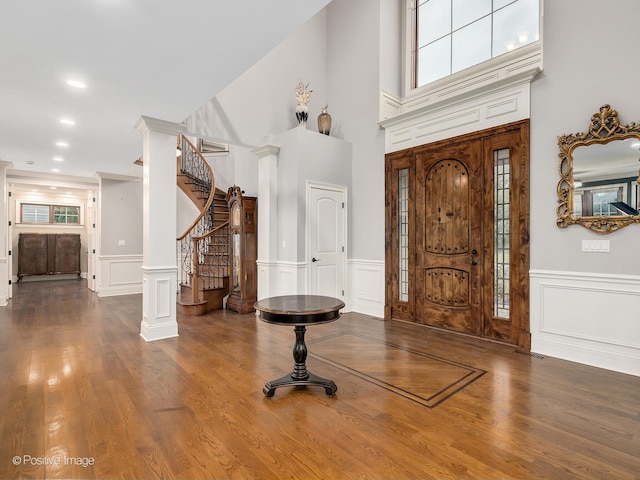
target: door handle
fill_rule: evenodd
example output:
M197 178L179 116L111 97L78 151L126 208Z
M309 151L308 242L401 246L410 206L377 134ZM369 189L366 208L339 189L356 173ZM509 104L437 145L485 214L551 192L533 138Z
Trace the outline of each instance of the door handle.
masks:
M478 265L478 262L475 258L471 260L471 265L474 266Z
M316 259L314 256L312 259L312 262L316 262L321 260L320 259Z

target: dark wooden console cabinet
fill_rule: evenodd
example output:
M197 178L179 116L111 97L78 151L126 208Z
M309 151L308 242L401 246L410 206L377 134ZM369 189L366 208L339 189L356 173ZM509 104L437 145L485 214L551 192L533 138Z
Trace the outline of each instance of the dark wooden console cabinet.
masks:
M32 275L75 274L80 278L80 258L81 242L79 234L26 234L20 233L18 247L18 282L23 276Z

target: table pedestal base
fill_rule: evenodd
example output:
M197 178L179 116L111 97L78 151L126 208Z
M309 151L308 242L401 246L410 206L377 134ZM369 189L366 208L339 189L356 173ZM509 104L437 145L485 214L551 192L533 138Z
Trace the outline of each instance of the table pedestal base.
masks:
M294 330L296 337L296 341L293 348L294 366L293 372L278 379L266 383L263 389L264 396L271 397L275 394L275 389L284 386L319 386L324 388L327 395L332 397L337 390L337 386L333 381L319 377L313 374L306 369L306 365L307 349L304 338L306 329L304 325L295 325Z
M338 389L334 381L322 378L308 372L308 377L305 379L297 379L293 377L293 374L288 374L278 379L266 383L263 389L263 392L266 397L271 397L275 394L275 389L284 386L319 386L324 388L326 394L330 397L332 397Z

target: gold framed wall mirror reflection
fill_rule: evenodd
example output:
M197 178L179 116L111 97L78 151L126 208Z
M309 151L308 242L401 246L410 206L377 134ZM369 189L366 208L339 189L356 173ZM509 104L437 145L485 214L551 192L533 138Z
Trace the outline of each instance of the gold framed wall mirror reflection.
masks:
M608 234L634 223L640 223L640 123L621 124L617 112L608 105L604 105L591 118L589 129L586 133L570 134L558 136L560 178L557 189L558 196L557 225L562 228L577 224L601 234Z

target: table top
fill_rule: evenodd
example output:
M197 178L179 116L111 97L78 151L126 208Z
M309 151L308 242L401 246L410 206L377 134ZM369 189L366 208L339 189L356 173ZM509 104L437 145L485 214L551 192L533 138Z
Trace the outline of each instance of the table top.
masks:
M339 299L331 297L314 295L286 295L262 299L255 303L254 307L259 313L260 319L266 322L271 323L285 325L304 325L330 322L336 320L340 315L339 310L345 307L345 303Z

